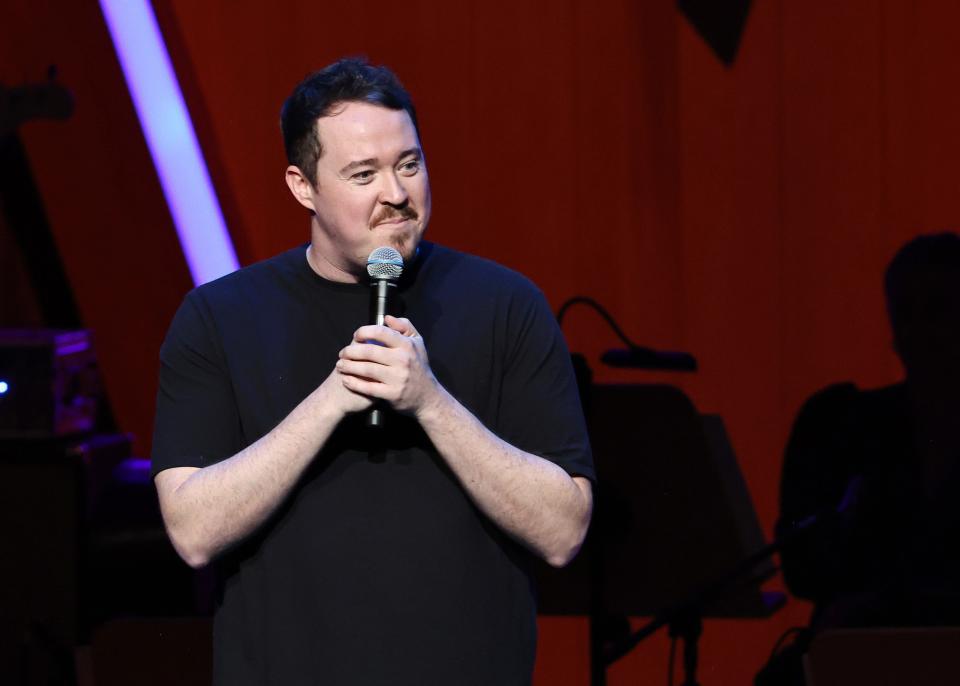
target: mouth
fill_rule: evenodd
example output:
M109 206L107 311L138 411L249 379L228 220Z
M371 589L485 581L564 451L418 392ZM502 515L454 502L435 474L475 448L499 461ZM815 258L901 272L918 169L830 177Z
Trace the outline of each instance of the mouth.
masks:
M384 228L398 227L410 221L415 221L418 217L418 213L411 207L408 206L403 208L397 208L387 209L379 216L373 218L372 227L386 227Z

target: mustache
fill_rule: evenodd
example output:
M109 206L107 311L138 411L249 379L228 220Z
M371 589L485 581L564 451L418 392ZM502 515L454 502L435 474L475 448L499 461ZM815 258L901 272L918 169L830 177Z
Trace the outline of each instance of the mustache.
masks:
M416 210L412 207L408 205L401 208L387 206L373 218L372 224L376 225L382 222L401 218L407 220L415 220L419 216Z

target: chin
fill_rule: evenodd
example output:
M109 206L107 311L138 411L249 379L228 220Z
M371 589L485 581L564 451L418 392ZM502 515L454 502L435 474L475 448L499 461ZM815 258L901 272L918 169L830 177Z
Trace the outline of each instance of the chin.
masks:
M422 232L415 230L413 231L406 231L390 236L386 243L400 252L405 263L408 263L416 254L417 249L421 240Z

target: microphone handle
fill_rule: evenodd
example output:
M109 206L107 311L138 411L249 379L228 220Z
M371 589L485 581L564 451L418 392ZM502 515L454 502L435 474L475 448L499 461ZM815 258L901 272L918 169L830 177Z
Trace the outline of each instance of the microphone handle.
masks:
M374 297L373 318L373 323L377 325L383 325L385 317L388 312L389 289L392 285L388 279L378 279L373 284L374 288L373 297Z
M385 317L388 311L389 289L392 285L388 279L377 279L373 284L372 302L373 318L373 323L377 325L383 325ZM383 428L385 417L381 401L376 401L374 405L369 411L366 422L367 427L379 428Z

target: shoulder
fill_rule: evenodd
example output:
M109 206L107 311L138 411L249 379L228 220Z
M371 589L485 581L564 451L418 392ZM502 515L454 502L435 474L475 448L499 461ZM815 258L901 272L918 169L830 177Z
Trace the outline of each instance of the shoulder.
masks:
M541 296L540 289L528 278L519 272L498 263L490 259L474 255L436 244L428 243L424 245L424 276L432 280L437 280L451 285L456 284L475 287L488 294L525 296L532 297Z
M432 272L425 285L430 292L439 293L450 311L469 313L472 321L496 341L505 360L512 363L524 355L541 356L566 350L556 318L543 292L526 276L491 260L438 246L431 246L433 252L429 255L425 265Z
M879 409L884 408L895 408L907 402L906 386L903 382L878 388L867 389L860 391L861 400L865 406Z
M830 385L817 391L809 397L798 412L791 435L790 446L801 446L811 442L818 443L847 441L867 430L888 429L902 417L905 400L903 383L872 389L859 389L852 381Z
M258 313L262 313L281 300L285 294L293 289L297 274L297 254L302 252L302 248L295 248L268 259L243 268L195 288L186 293L168 328L164 344L165 349L177 345L197 346L202 338L210 341L218 339L224 328L231 329L238 325L242 326Z
M304 246L298 246L267 259L245 267L195 288L187 294L186 301L209 308L218 309L225 307L244 307L250 304L252 300L258 300L291 286L302 270L301 262L305 263Z
M829 385L814 392L804 403L800 411L801 415L808 414L817 414L821 412L833 412L851 407L859 397L861 392L853 382L842 382Z
M905 402L905 386L900 383L877 388L863 389L848 381L827 386L817 391L807 399L800 411L801 416L821 415L864 414L894 412Z
M787 447L787 455L806 452L810 445L819 446L825 442L830 442L848 434L851 421L861 393L855 384L848 382L841 382L819 389L806 399L798 412L794 421Z

